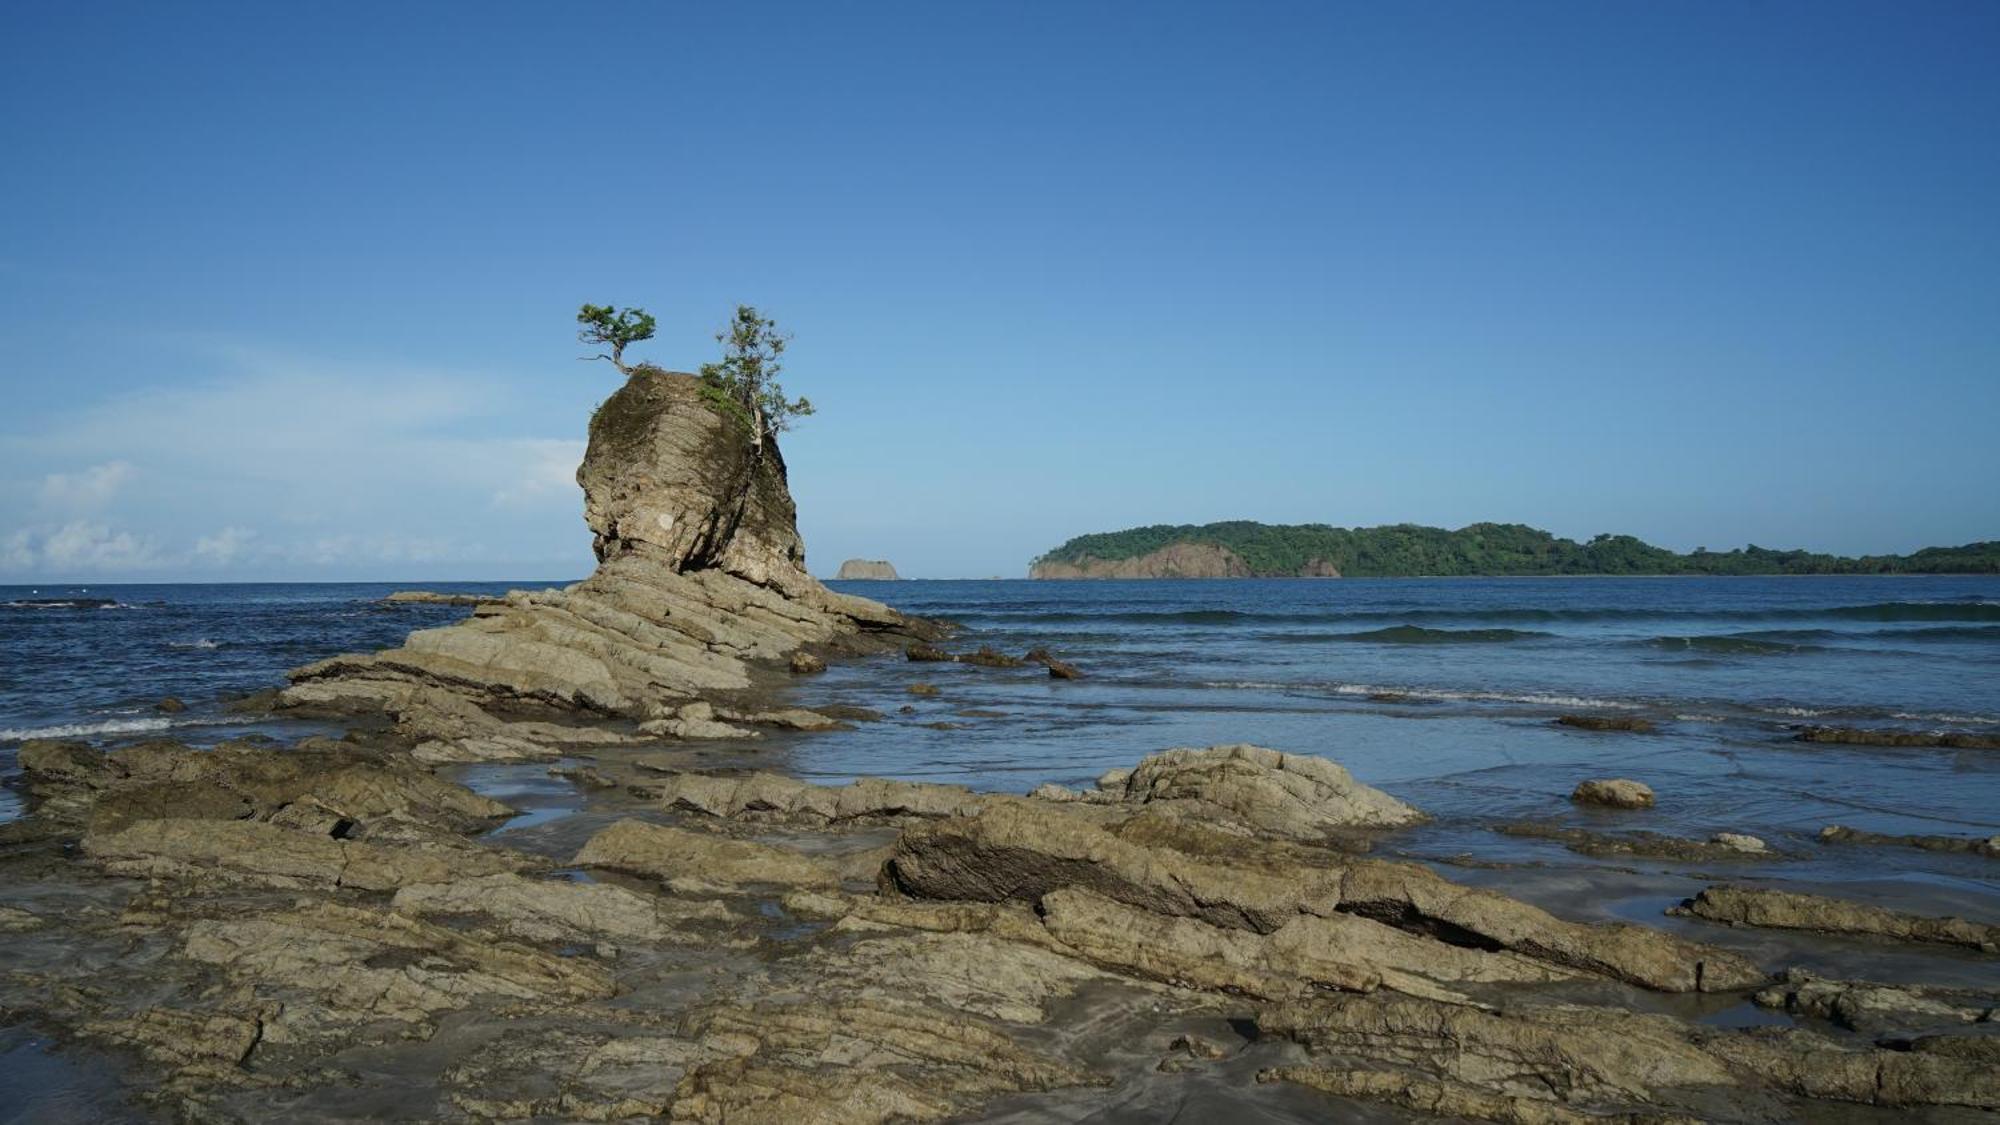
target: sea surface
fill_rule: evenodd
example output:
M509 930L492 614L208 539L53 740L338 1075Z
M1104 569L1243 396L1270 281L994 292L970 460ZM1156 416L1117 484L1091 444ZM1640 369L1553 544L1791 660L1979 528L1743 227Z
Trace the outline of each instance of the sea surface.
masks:
M2000 733L2000 579L1982 577L852 582L835 587L964 626L952 647L988 644L1013 654L1043 644L1085 671L1081 681L1052 681L1038 668L995 670L873 657L797 682L797 702L863 704L887 716L847 731L765 740L772 766L829 782L869 773L1023 792L1047 781L1076 786L1161 748L1247 742L1329 757L1439 818L1418 839L1423 848L1518 859L1556 846L1495 836L1489 826L1526 818L1596 825L1565 798L1582 776L1634 776L1654 786L1661 802L1642 827L1694 836L1727 829L1802 848L1831 822L1884 832L1994 835L2000 826L2000 751L1850 747L1794 742L1797 726L1808 723ZM466 608L379 604L394 584L0 587L0 776L12 776L22 739L176 737L201 744L256 730L286 738L322 728L231 714L226 700L282 684L285 670L329 655L393 646L409 631L463 618ZM1933 880L1993 891L1984 867L1906 850L1841 849L1842 877ZM1652 735L1579 731L1552 724L1559 714L1644 716L1660 728ZM433 588L485 593L552 582L432 584ZM19 814L17 797L0 788L0 820ZM166 695L188 704L176 715L153 708ZM933 698L907 692L919 680L941 689Z

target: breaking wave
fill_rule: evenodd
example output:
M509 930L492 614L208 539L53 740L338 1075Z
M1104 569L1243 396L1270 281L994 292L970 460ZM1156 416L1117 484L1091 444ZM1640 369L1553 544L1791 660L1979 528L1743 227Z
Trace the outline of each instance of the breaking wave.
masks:
M1086 622L1165 626L1178 625L1240 626L1382 621L1405 623L1438 621L1514 623L1604 622L1676 620L1750 621L1824 620L1890 622L2000 622L2000 602L1955 600L1931 602L1899 601L1823 607L1769 607L1753 609L1677 609L1658 607L1365 609L1308 611L1192 610L1048 610L1029 612L977 612L960 614L961 619L1000 620L1023 623L1050 624Z
M1551 637L1547 632L1501 628L1471 629L1448 629L1406 625L1400 625L1358 632L1312 633L1274 633L1266 639L1284 643L1352 642L1391 644L1435 644L1502 643Z
M1672 651L1687 651L1731 655L1772 655L1791 654L1816 649L1821 646L1741 635L1701 635L1673 636L1655 636L1639 643Z
M175 725L174 721L166 718L133 718L105 720L93 723L64 724L35 728L12 728L0 729L0 741L24 741L37 739L89 737L94 735L140 733L169 729Z

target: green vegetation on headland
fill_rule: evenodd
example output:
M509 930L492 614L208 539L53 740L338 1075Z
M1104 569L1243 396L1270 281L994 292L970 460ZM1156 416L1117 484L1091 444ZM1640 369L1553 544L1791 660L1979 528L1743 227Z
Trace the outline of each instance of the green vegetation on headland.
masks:
M1268 525L1248 520L1199 525L1158 525L1076 537L1036 559L1032 570L1036 577L1111 576L1148 577L1132 562L1181 544L1219 547L1238 557L1250 576L1272 577L1327 573L1356 577L1592 575L1980 574L2000 573L2000 540L1924 549L1908 555L1875 555L1853 558L1796 550L1773 550L1753 545L1719 553L1703 547L1684 555L1626 535L1603 534L1581 544L1526 525L1481 523L1454 530L1406 524L1369 528L1343 528L1320 524ZM1106 564L1121 563L1116 576Z

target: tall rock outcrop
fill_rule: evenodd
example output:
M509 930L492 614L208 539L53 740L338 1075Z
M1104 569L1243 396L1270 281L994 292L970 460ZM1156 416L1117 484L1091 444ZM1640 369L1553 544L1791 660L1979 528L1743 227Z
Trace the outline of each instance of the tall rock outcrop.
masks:
M759 670L807 644L828 644L866 651L936 634L932 626L869 600L831 592L808 574L782 455L772 439L758 452L738 425L710 408L695 377L642 366L592 416L588 449L577 474L599 564L590 578L561 590L517 591L452 626L413 632L399 649L341 656L294 670L280 705L336 710L465 715L453 696L480 706L529 704L631 718L662 718L695 699L727 699L752 687Z

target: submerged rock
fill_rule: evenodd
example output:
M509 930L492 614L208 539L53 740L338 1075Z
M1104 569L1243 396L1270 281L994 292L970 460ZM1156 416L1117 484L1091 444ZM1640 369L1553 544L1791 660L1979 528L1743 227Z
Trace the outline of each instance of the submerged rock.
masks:
M1011 668L1023 666L1024 661L1001 652L991 647L984 645L972 653L958 655L954 658L957 662L986 668Z
M1077 667L1057 658L1047 648L1035 647L1022 657L1022 663L1039 664L1045 667L1052 679L1074 680L1080 678L1082 674Z
M2000 836L1982 838L1938 835L1894 835L1869 832L1838 825L1830 825L1819 831L1818 838L1822 843L1847 843L1912 847L1924 850L1944 852L1960 852L2000 859Z
M1558 725L1579 729L1606 732L1651 733L1656 729L1650 720L1632 716L1583 715L1570 714L1558 717L1555 721Z
M2000 749L2000 736L1953 731L1917 731L1869 728L1848 728L1809 726L1800 730L1795 737L1800 742L1898 747L1932 747L1958 749Z
M2000 1013L2000 995L1969 990L1824 979L1797 969L1789 971L1781 983L1757 992L1754 999L1761 1006L1780 1009L1792 1014L1823 1019L1848 1029L1874 1034L1898 1030L1915 1030L1957 1023L1993 1022Z
M1734 924L1835 934L1868 935L1909 942L1951 945L1992 953L2000 951L2000 926L1949 917L1922 916L1844 900L1796 892L1729 886L1711 886L1672 909L1669 913Z
M1770 849L1763 839L1746 834L1729 832L1717 832L1711 836L1710 842L1736 852L1757 855L1769 854Z
M1571 795L1571 800L1576 803L1624 809L1651 809L1655 803L1653 791L1643 783L1628 779L1590 779L1579 783Z
M1755 837L1734 833L1717 833L1706 841L1642 831L1612 834L1538 821L1497 824L1493 830L1507 836L1552 840L1577 853L1597 857L1630 856L1688 861L1724 861L1751 858L1782 858Z

